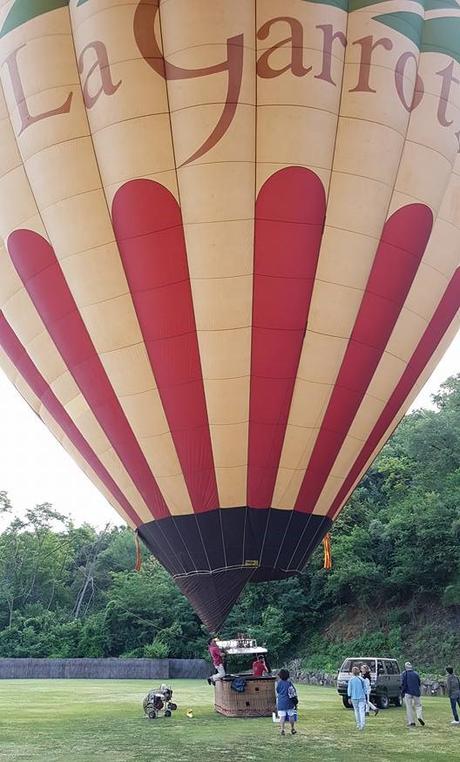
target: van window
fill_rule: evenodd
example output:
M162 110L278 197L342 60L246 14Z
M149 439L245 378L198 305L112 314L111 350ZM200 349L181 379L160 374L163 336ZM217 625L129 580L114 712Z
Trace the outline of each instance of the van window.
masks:
M397 673L399 676L399 671L397 663L394 661L386 661L385 663L386 665L387 673L390 674L396 675Z
M346 659L340 668L340 672L344 672L351 673L354 666L361 668L362 664L367 664L369 667L371 672L375 674L375 659Z
M377 663L377 673L378 675L382 675L386 674L386 670L384 664L382 660L378 660Z

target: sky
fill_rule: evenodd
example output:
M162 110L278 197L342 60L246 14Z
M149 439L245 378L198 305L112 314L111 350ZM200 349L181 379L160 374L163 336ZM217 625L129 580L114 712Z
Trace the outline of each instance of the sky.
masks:
M49 502L60 512L71 516L77 525L88 522L102 529L107 523L118 524L123 523L118 515L58 443L0 370L0 418L1 426L0 449L0 490L7 490L16 516L20 515L28 508L38 503ZM460 332L410 409L432 407L430 396L437 391L442 382L450 376L460 372Z

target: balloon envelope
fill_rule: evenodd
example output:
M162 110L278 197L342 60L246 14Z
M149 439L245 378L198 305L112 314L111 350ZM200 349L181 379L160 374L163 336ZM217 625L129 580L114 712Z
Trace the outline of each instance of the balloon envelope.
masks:
M458 330L460 225L460 10L453 0L437 3L309 0L141 0L4 0L0 4L0 232L5 245L0 257L0 363L27 401L171 574L209 628L218 628L247 582L285 578L299 573Z

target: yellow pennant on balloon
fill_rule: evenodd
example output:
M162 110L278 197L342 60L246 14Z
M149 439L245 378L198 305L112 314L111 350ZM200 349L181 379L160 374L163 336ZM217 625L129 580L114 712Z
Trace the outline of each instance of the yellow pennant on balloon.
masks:
M323 568L329 571L332 567L331 552L331 542L330 533L328 532L322 540L324 553L324 559Z
M135 567L135 571L138 572L141 570L142 564L142 559L140 542L138 533L137 531L134 533L135 537L135 548L136 554Z

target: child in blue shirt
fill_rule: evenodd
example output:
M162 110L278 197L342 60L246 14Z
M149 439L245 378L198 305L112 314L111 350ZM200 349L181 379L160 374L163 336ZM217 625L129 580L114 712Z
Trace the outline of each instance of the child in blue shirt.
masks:
M278 675L279 678L276 685L277 705L278 714L280 721L280 727L281 735L285 736L285 722L287 717L291 726L291 734L296 734L295 725L297 718L297 713L296 709L297 703L297 696L295 688L289 678L289 673L286 669L281 669Z

